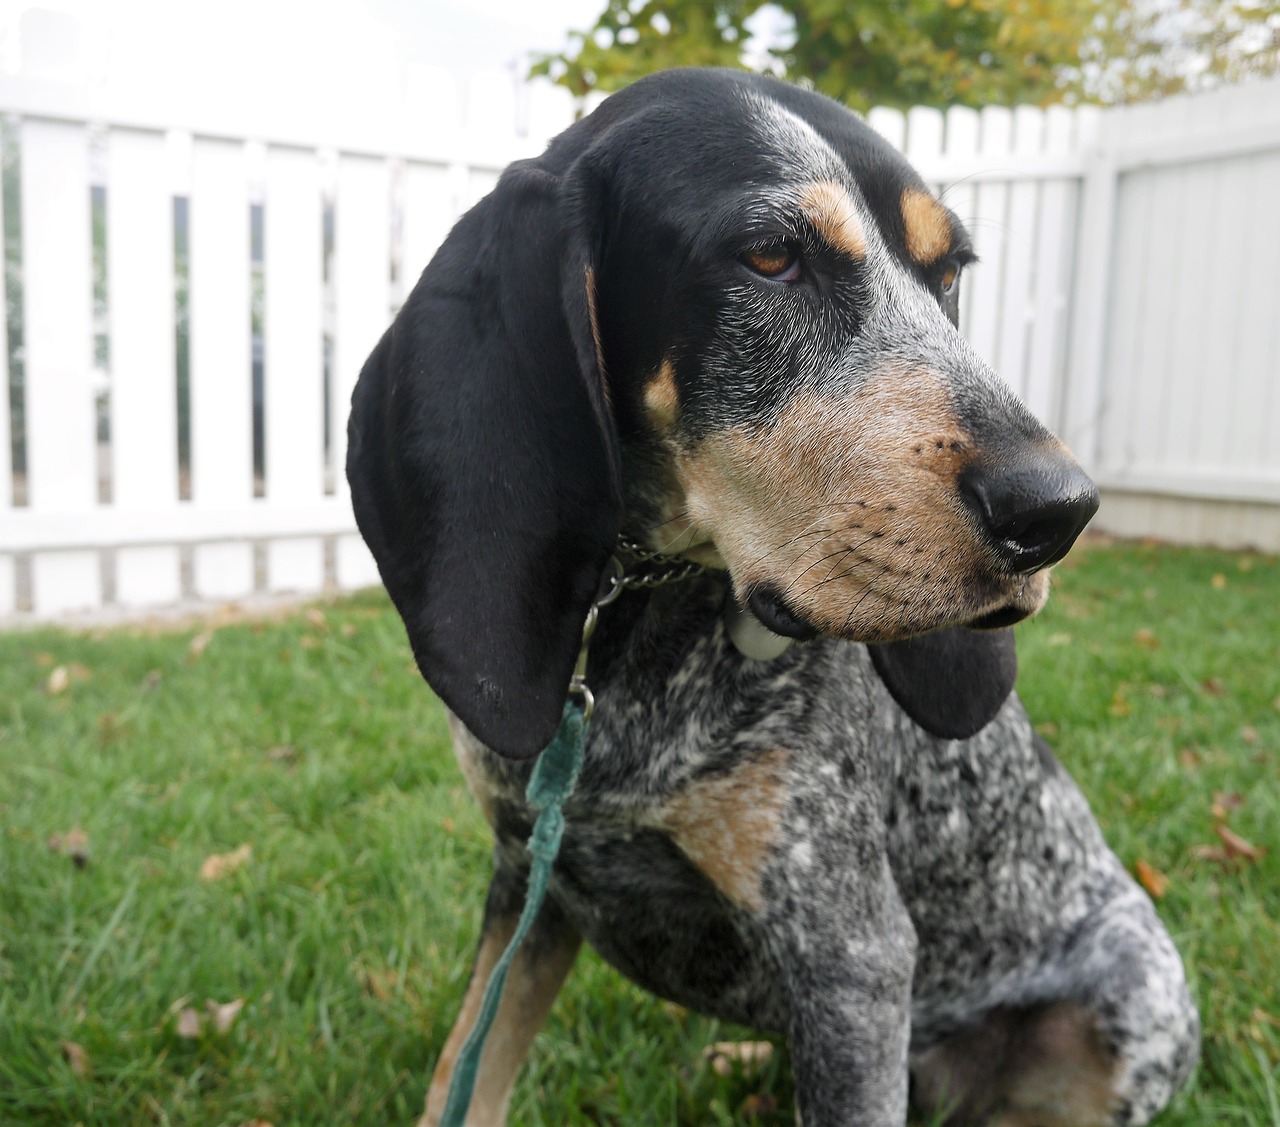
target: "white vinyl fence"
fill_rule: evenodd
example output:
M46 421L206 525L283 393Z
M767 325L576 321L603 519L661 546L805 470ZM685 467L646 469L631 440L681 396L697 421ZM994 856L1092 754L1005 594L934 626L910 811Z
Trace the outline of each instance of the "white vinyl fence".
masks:
M346 407L360 365L455 217L486 192L509 160L534 153L573 117L567 96L548 85L473 87L461 98L444 77L431 99L314 122L283 106L239 120L177 106L127 105L95 92L28 78L2 77L6 312L0 344L10 395L0 394L0 617L37 618L106 605L133 608L376 583L376 570L355 531L343 474ZM966 278L962 329L1029 404L1077 450L1108 493L1101 520L1115 531L1280 548L1280 215L1280 82L1130 109L873 111L871 123L905 152L972 230L982 262Z

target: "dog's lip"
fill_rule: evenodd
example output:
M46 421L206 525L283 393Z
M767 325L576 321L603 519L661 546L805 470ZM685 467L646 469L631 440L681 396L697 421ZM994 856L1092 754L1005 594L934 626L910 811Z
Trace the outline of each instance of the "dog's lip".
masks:
M789 606L781 594L771 587L763 586L752 590L746 600L747 606L766 628L774 633L801 641L809 641L819 634L819 629Z
M966 624L969 628L979 630L990 630L1006 628L1023 621L1031 616L1032 610L1016 605L1010 604L984 614Z

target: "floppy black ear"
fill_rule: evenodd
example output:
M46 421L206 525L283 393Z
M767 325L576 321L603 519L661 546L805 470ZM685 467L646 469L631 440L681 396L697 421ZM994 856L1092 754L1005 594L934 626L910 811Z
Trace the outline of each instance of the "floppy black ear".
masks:
M1018 668L1013 629L981 631L956 627L892 643L869 645L873 664L894 699L918 725L933 735L950 739L966 739L976 734L994 718L1014 688Z
M561 180L529 164L512 165L493 192L459 221L367 362L353 394L347 467L357 522L404 623L418 666L431 686L476 736L507 757L528 757L543 749L558 726L586 615L619 530L621 515L618 461L593 324L591 219L581 192L564 193Z

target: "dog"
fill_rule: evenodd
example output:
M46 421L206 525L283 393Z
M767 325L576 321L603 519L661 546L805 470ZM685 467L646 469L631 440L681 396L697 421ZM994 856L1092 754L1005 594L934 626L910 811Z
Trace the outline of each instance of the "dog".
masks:
M348 474L356 516L426 679L448 707L460 768L495 834L495 865L472 982L432 1080L423 1124L437 1123L455 1058L524 901L530 760L556 733L591 606L621 573L621 594L601 611L586 674L597 703L548 898L515 962L481 1064L468 1125L501 1125L520 1064L583 940L642 987L693 1010L787 1036L804 1127L902 1125L913 1103L951 1123L1044 1127L1147 1123L1179 1089L1198 1055L1199 1024L1179 956L1146 897L1107 847L1084 799L1035 731L1016 696L1013 625L1046 601L1049 567L1063 556L1098 506L1093 482L963 340L956 327L960 276L974 254L962 224L863 120L827 98L768 77L692 68L638 80L554 139L542 157L517 163L453 229L359 376L349 426Z

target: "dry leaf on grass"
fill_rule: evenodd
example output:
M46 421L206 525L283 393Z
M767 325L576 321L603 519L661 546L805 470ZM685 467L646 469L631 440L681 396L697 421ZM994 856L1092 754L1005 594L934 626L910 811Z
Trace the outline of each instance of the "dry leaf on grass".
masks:
M84 868L88 861L88 849L89 839L87 833L77 826L64 833L54 833L47 839L47 845L50 851L56 854L68 856L78 868Z
M1152 898L1158 900L1165 896L1170 886L1170 878L1143 859L1139 858L1135 863L1135 876Z
M1226 688L1223 682L1219 679L1215 677L1207 677L1201 683L1202 690L1207 694L1214 697L1223 697L1226 693Z
M1211 585L1214 590L1224 590L1228 582L1226 575L1222 573L1215 573L1211 579Z
M757 1072L769 1062L773 1053L773 1046L771 1042L763 1041L745 1041L743 1042L716 1042L704 1049L703 1057L717 1075L724 1077L732 1076L737 1069L746 1074Z
M777 1111L778 1103L777 1098L770 1094L751 1094L744 1099L739 1109L741 1118L749 1121Z
M85 681L91 678L92 674L91 670L81 662L72 662L65 665L59 665L53 669L46 683L46 690L49 695L59 695L67 690L72 683Z
M213 999L206 999L205 1007L208 1018L214 1032L220 1035L226 1034L245 1005L244 999L237 998L227 1003L220 1003Z
M1226 819L1231 811L1239 810L1243 804L1243 797L1240 793L1215 791L1211 808L1211 812L1216 819Z
M1265 848L1256 846L1237 834L1221 823L1217 823L1214 827L1215 832L1221 841L1228 857L1233 860L1238 858L1250 862L1255 862L1261 859L1266 853Z
M200 1036L202 1024L199 1012L191 1007L184 1007L178 1012L175 1024L175 1032L178 1037L186 1039L196 1039Z
M244 843L228 853L209 855L202 864L200 870L200 878L207 881L217 880L243 867L251 857L252 849L250 843Z
M91 1069L87 1052L80 1044L64 1040L59 1042L60 1049L73 1074L79 1078L86 1079L90 1075Z
M1148 628L1141 628L1134 633L1134 642L1138 645L1152 651L1159 649L1161 644L1158 638L1153 631Z
M202 631L194 636L188 646L188 661L192 662L199 659L213 639L214 635L212 631Z
M326 617L322 611L317 608L314 607L306 609L305 616L307 620L311 625L324 632L328 632L328 623Z
M197 1039L207 1030L219 1035L224 1035L229 1031L245 1004L244 999L237 998L227 1003L221 1003L213 999L206 999L204 1006L206 1012L202 1015L194 1006L182 1005L176 1010L175 1032L178 1037L186 1039ZM184 1003L188 1000L184 997L180 1002Z

